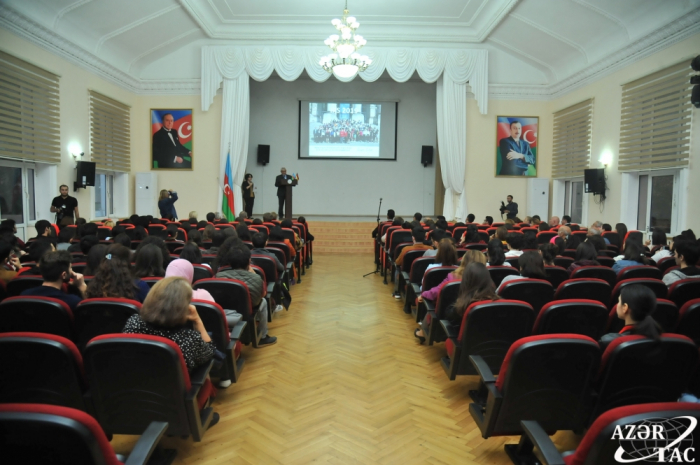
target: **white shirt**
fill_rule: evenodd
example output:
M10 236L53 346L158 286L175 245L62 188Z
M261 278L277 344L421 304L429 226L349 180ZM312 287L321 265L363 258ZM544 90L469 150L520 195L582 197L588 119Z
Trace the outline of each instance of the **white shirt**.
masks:
M667 257L672 256L672 254L669 250L665 249L662 249L658 251L650 258L655 261L654 262L658 263L659 261L660 260Z
M523 254L523 251L519 250L510 250L504 254L506 258L518 257Z

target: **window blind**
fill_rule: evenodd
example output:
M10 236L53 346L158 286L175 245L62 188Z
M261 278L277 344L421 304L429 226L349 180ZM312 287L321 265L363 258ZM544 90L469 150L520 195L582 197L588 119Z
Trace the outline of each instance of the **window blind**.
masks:
M59 77L51 73L6 53L0 51L0 157L51 163L60 163L60 120L59 97Z
M589 99L554 113L553 167L552 172L553 178L566 178L583 176L585 169L589 168L590 160L590 145L592 122L593 99Z
M94 91L89 90L90 118L90 131L91 161L95 162L97 168L113 171L130 172L130 107Z
M618 170L623 171L632 171L654 169L683 167L688 165L692 106L690 99L692 88L689 82L692 71L687 61L626 84L622 88L622 102L619 159Z

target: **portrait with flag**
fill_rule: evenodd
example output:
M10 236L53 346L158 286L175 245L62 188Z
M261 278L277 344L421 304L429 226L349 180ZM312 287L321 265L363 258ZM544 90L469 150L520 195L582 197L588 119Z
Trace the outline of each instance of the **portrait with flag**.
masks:
M151 169L170 169L193 170L193 130L192 109L151 109L152 156Z
M537 151L538 117L497 116L496 164L496 176L537 177Z

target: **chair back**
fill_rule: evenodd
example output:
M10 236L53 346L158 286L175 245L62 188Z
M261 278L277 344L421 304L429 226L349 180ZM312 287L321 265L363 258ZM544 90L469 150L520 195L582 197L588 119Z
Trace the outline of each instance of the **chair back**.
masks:
M30 289L41 286L43 283L43 279L41 276L25 275L21 275L14 278L6 283L6 288L8 296L20 296L25 290Z
M86 346L89 341L95 337L106 334L117 334L121 333L128 319L132 316L138 314L141 308L141 303L135 300L116 298L92 298L81 301L74 311L76 340L78 347L82 349Z
M213 277L214 275L210 267L200 264L193 264L194 272L193 279L193 283L199 280Z
M510 275L520 275L517 269L510 266L488 266L487 268L496 288L500 285L504 277Z
M390 232L386 242L388 251L392 257L394 250L398 244L409 242L412 242L412 231L405 229L397 229Z
M428 270L425 273L422 280L422 291L427 291L439 285L448 275L450 273L458 268L455 266L442 266L438 267L435 267Z
M453 229L452 234L452 236L457 244L459 242L466 231L467 231L468 227L466 227L460 226Z
M0 333L15 332L31 332L53 334L72 340L74 332L73 321L73 314L69 306L62 300L46 297L25 296L9 297L0 303Z
M608 240L612 246L613 245L619 248L621 245L621 243L619 235L617 232L609 231L605 231L601 234L604 239L608 239Z
M499 290L499 294L503 299L523 301L529 303L533 309L536 318L543 306L551 301L554 295L554 288L548 281L537 279L525 279L508 280Z
M269 246L264 249L274 254L281 264L285 266L286 269L286 267L287 261L285 253L282 249L275 247L271 247L268 245Z
M230 341L230 337L225 313L222 307L218 304L214 302L202 300L194 300L190 303L195 306L204 326L211 335L212 340L219 351L226 353Z
M626 267L621 270L617 273L617 277L618 281L635 278L651 278L661 280L663 276L663 274L660 269L654 266L642 265L637 266L632 266Z
M111 228L102 226L97 227L97 236L99 240L106 240L106 238L111 236Z
M700 299L693 299L693 300L686 302L680 310L677 326L675 332L686 336L693 340L698 345L700 345Z
M569 266L574 263L574 259L570 257L559 255L554 258L553 262L554 262L555 266L559 266L563 268L568 269Z
M690 278L677 281L670 286L668 290L668 298L676 304L678 308L682 308L688 301L700 298L700 277L693 278Z
M0 404L9 403L35 403L57 405L87 411L86 401L83 395L87 388L82 356L73 342L63 337L49 334L26 332L0 333L0 356L4 362L0 374Z
M469 360L469 355L480 355L494 373L498 372L511 345L516 341L531 334L534 321L534 313L532 307L525 302L508 300L481 301L473 304L465 311L457 341L462 353L458 374L476 374ZM446 346L449 353L452 341L448 339Z
M169 423L167 434L188 436L190 432L188 414L185 404L185 397L192 387L187 367L179 346L171 340L163 337L138 334L102 335L90 341L84 352L84 360L95 411L95 417L107 434L141 434L152 421L164 421Z
M553 300L586 299L595 300L600 302L607 306L610 301L611 291L611 287L607 282L600 279L590 278L578 278L567 280L560 284L555 293Z
M217 304L226 309L235 310L242 315L242 320L250 322L253 316L252 303L247 285L243 282L238 280L225 278L210 278L199 281L193 285L193 289L205 289L211 294Z
M410 250L404 255L402 263L400 266L402 271L410 271L414 261L422 257L426 250L418 249L420 250ZM433 257L425 257L428 258L435 258Z
M152 277L145 277L139 278L140 280L144 282L151 288L158 282L163 279L165 278L161 277L158 277L154 276Z
M42 464L50 463L61 464L80 464L115 465L120 463L104 432L96 420L88 414L76 409L38 403L15 403L0 405L0 431L4 432L0 438L0 445L5 463Z
M410 283L421 285L426 270L429 265L434 263L434 257L422 257L416 259L412 262L409 275L409 279Z
M275 283L278 281L277 268L274 259L268 256L264 255L253 254L251 257L251 263L259 267L263 271L264 275L264 281L268 283Z
M539 244L545 244L550 242L552 238L557 236L559 234L555 231L541 231L543 232L538 232L536 237L538 245Z
M665 257L659 260L656 265L659 270L664 274L671 268L677 266L676 264L675 257L673 256L668 256L670 257Z
M571 274L571 279L586 278L592 278L604 280L613 288L617 283L617 275L610 267L604 266L583 266L575 269Z
M518 257L506 257L505 262L509 263L509 264L517 270L519 270L519 262Z
M485 243L489 241L490 235L486 230L480 229L479 228L478 233L480 240L485 242Z
M596 257L596 261L602 266L606 266L607 267L612 268L615 263L615 262L614 258L600 255Z
M526 337L515 341L509 349L501 368L496 383L496 389L503 395L502 402L491 435L511 435L521 433L520 421L525 418L537 421L547 431L580 429L584 427L588 413L587 407L592 384L600 365L600 350L596 341L588 337L577 334L548 334Z
M556 290L561 283L569 279L569 275L568 271L564 268L556 266L545 266L545 272L547 276L546 280L550 282L555 290Z
M448 307L456 302L459 292L461 281L458 277L457 279L448 282L441 288L436 301L435 308L436 318L437 320L444 319Z
M268 241L266 249L276 248L282 250L284 253L285 259L283 263L285 264L292 261L291 250L289 246L285 242L273 241Z
M698 350L693 341L684 336L673 334L665 334L657 341L636 335L619 337L610 343L603 354L600 372L597 383L597 399L591 418L595 418L601 413L614 408L629 405L658 402L675 402L686 387L698 360Z
M556 300L544 305L537 318L533 330L533 334L550 334L567 333L587 336L597 341L604 334L608 321L608 309L601 302L584 299L573 299L571 300Z
M626 279L618 282L613 289L610 301L610 306L616 305L623 288L628 286L637 284L646 286L652 290L658 299L662 299L666 297L668 292L668 289L661 279L643 278L635 278L633 279Z

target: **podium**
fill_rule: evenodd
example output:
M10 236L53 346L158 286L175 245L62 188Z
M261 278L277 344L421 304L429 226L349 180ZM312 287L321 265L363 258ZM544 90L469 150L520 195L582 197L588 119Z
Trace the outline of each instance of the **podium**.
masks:
M293 187L298 186L298 181L295 179L291 179L291 183L288 183L285 187L285 219L293 219L292 212L293 211L292 204L292 197Z

